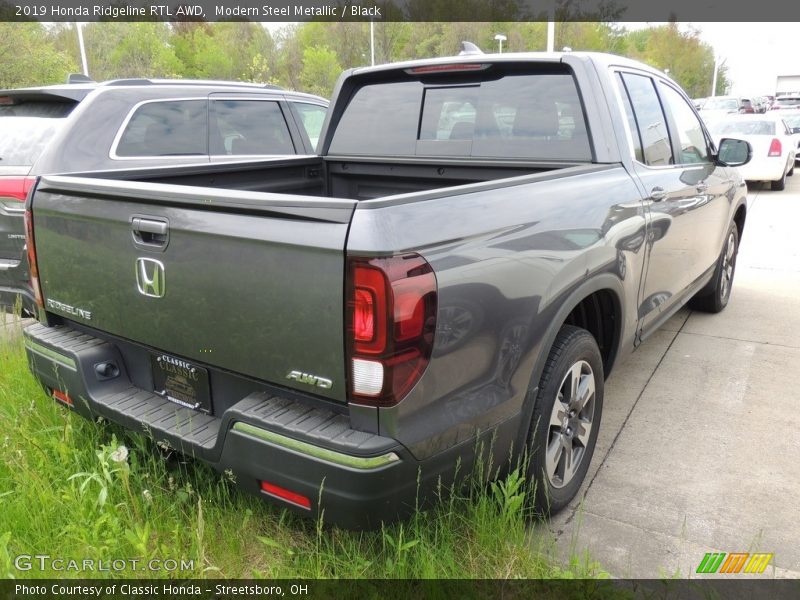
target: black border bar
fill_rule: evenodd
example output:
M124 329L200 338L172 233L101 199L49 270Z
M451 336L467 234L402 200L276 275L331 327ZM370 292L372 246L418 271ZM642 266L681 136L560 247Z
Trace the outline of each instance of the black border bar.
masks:
M517 0L189 0L0 0L0 21L80 22L105 21L237 21L270 22L344 21L485 22L534 21L671 22L800 22L800 3L792 0L759 0L753 3L736 0Z

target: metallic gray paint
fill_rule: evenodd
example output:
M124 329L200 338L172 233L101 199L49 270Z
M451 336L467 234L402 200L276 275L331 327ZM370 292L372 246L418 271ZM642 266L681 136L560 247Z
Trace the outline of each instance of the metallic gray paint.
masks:
M610 362L634 350L640 339L661 323L709 281L727 227L745 200L746 189L733 171L720 166L650 169L636 163L612 78L615 69L636 70L658 78L662 75L643 65L615 57L571 53L551 56L486 56L487 61L562 60L572 66L585 105L596 163L509 179L361 201L215 190L143 183L48 178L34 199L37 242L45 297L54 290L67 302L94 302L99 329L258 379L285 383L285 374L292 370L328 375L336 381L329 395L316 389L318 395L344 401L343 254L374 256L416 251L432 265L438 281L439 314L432 360L417 386L396 407L379 409L350 406L351 426L398 440L419 460L432 457L493 428L518 432L514 440L506 438L493 452L505 459L512 441L518 451L528 429L532 398L552 342L570 311L591 293L605 289L613 299L617 340ZM126 285L133 257L126 218L143 211L169 219L171 236L164 264L177 274L163 308L153 312ZM405 65L345 72L336 88L338 99L325 120L320 147L324 156L349 92L359 79ZM56 261L69 238L82 239L70 255L83 263L79 270ZM650 199L650 189L663 186L668 195L661 203ZM92 241L104 249L104 257L94 257L84 242ZM196 353L205 345L214 345L215 353L202 358ZM350 159L326 156L328 162Z

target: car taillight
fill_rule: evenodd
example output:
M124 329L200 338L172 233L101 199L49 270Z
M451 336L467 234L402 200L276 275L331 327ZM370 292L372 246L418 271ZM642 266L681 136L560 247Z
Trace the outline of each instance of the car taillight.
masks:
M348 262L347 303L347 328L349 379L349 400L353 403L384 407L395 405L406 396L423 374L430 359L436 322L437 304L437 284L432 268L420 255L412 254L386 258L350 258Z
M35 246L35 242L33 226L33 217L30 209L25 211L24 217L26 237L26 244L28 257L30 277L30 281L36 302L39 307L44 307L44 303L40 285L37 260Z
M29 191L33 186L36 180L36 177L0 177L0 199L9 198L21 202L25 202Z
M774 137L771 142L768 154L769 157L780 157L782 154L782 146L780 140Z

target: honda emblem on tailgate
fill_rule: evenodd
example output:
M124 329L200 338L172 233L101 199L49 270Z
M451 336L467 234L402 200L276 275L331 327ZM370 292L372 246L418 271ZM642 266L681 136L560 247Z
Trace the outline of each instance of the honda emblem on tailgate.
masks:
M136 274L138 291L144 296L156 298L162 298L165 294L165 266L159 261L147 258L138 258L136 262Z

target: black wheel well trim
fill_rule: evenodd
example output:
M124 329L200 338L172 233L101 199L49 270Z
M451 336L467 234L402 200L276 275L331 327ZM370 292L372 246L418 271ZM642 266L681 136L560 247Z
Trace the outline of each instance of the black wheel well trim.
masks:
M735 208L733 212L732 222L736 224L738 231L739 242L741 243L746 220L747 210L746 199L742 199Z
M519 431L516 438L515 453L527 448L527 438L536 398L539 388L539 381L542 375L547 358L559 331L575 308L588 297L597 292L605 291L609 292L613 302L616 320L614 331L614 340L611 347L608 360L604 362L604 379L610 373L618 353L622 335L624 308L623 302L624 294L622 283L619 278L609 273L601 273L580 285L572 292L562 304L552 321L542 339L541 350L534 365L529 386L522 404Z

